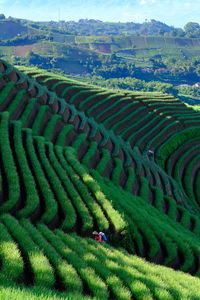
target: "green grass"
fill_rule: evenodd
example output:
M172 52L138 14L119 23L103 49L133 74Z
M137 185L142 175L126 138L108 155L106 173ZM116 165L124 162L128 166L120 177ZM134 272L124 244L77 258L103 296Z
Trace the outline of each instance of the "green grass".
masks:
M99 226L97 227L103 231L108 229L109 227L109 223L100 206L96 201L94 201L92 196L91 196L87 186L82 183L81 178L85 174L85 170L84 169L75 158L72 151L69 151L67 148L64 153L66 159L69 165L74 170L76 174L76 176L72 176L72 179L77 189L84 200L88 208L91 213L96 219L98 225Z
M5 112L1 114L0 119L1 117L0 126L0 150L2 154L2 158L3 166L5 174L6 179L5 177L7 188L7 196L0 208L0 212L2 213L9 212L18 203L20 195L19 177L17 171L15 163L13 158L13 154L10 143L9 136L8 125L9 127L8 121L9 113Z
M49 110L49 106L48 105L44 105L42 106L41 106L35 119L33 124L32 125L33 134L36 135L40 133L40 129L42 120L43 120L45 115Z
M30 283L34 283L35 286L45 287L49 288L54 286L55 280L51 265L50 265L49 261L43 252L39 248L35 242L33 241L28 233L20 224L17 220L9 215L1 215L1 220L5 225L11 234L18 244L21 252L27 257L27 264L30 266L29 275L31 277L27 278ZM25 273L28 271L28 267L27 267ZM28 274L24 274L27 276Z
M0 226L1 231L0 242L0 255L2 263L2 265L0 275L2 279L15 282L19 281L23 279L23 271L24 267L23 260L20 253L19 249L17 245L10 234L9 233L5 226L1 223Z
M23 179L25 191L26 195L27 195L25 204L23 208L16 213L20 217L18 218L25 217L31 217L31 216L38 207L39 205L39 198L34 179L29 167L25 151L23 147L22 139L21 124L20 122L16 121L15 121L11 124L13 124L13 134L15 147L15 151L18 161L19 161L20 173Z
M58 209L58 205L54 198L54 196L51 189L41 165L39 160L37 156L31 131L29 129L25 129L27 130L24 130L25 134L25 143L26 151L28 154L29 160L31 164L35 180L36 180L38 190L40 190L42 194L41 196L45 204L45 210L43 215L42 216L42 220L44 223L48 223L52 221L56 216Z
M62 167L66 173L66 177L65 181L68 187L69 195L73 204L77 211L82 225L79 229L82 233L86 233L92 229L94 225L93 224L93 219L86 205L84 200L82 199L81 195L76 187L79 183L78 179L76 175L71 167L67 162L63 153L63 149L61 147L57 146L55 148L55 152L60 163Z

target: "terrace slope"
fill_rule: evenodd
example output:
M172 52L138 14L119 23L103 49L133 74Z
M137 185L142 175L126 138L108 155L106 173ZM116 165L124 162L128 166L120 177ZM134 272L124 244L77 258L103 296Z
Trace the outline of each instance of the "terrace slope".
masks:
M74 105L76 109L85 113L87 117L92 118L98 123L104 125L106 129L110 130L118 137L130 145L134 153L136 149L142 153L144 158L149 152L149 150L153 150L155 160L159 162L159 148L168 143L175 134L175 139L179 139L179 136L187 136L186 141L186 146L187 150L191 146L187 139L197 138L196 145L198 145L198 130L200 118L200 113L187 106L178 99L173 98L171 95L158 93L144 93L106 90L101 89L76 82L60 76L53 75L40 70L35 69L21 68L28 74L37 80L41 84L47 87L65 100L66 102ZM186 195L190 197L192 192L194 198L198 202L198 195L193 189L193 182L189 191L176 176L164 168L167 172L166 173L175 179L181 189L185 191ZM200 152L197 148L194 156ZM168 195L173 195L171 190ZM182 148L181 142L178 147ZM178 156L174 155L175 161ZM182 199L185 196L181 195Z
M199 164L198 139L199 113L195 113L179 101L167 95L114 92L78 83L59 76L34 69L25 69L21 72L5 62L0 60L0 229L0 260L1 296L31 299L108 299L199 299L200 252L200 229L198 196ZM109 244L99 245L90 239L93 230L103 231L108 235ZM154 157L147 154L149 149L154 149ZM187 276L178 270L191 274ZM20 292L16 284L23 288Z

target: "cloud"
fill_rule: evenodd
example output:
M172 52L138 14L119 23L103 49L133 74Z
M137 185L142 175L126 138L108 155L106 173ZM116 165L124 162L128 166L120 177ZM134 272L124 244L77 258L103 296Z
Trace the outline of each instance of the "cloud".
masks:
M12 1L10 0L0 0L0 5L8 5L12 4Z
M141 5L145 5L154 4L159 1L155 0L139 0L139 4Z
M184 7L188 8L192 6L192 3L190 2L186 2L182 5L184 5Z

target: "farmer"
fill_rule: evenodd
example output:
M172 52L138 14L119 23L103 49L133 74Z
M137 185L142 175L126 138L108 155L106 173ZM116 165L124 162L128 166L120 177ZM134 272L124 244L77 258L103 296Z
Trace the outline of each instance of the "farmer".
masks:
M93 234L94 238L95 241L99 242L103 242L103 238L102 238L101 234L100 234L96 231L95 231L91 234Z
M154 156L155 156L154 150L150 149L147 151L147 155L150 156L148 157L154 160Z
M147 151L148 155L154 155L154 151L150 149Z
M105 241L106 243L107 239L106 236L104 232L99 232L99 235L101 235L104 242Z

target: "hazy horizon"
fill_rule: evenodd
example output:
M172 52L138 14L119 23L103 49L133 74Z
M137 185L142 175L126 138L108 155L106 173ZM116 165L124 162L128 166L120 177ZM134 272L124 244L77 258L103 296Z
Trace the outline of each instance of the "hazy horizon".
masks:
M186 23L190 21L199 23L200 19L199 18L200 2L193 2L190 0L126 0L122 1L117 0L104 0L100 1L94 0L85 0L84 3L80 0L73 1L71 0L66 0L64 4L62 0L47 0L46 2L39 0L30 0L28 3L24 0L18 0L14 1L8 0L0 0L0 13L6 14L6 17L11 16L13 17L27 19L35 21L65 20L67 21L72 20L77 21L80 19L96 19L104 21L117 22L136 22L141 23L147 20L155 19L172 26L179 27L183 27Z

